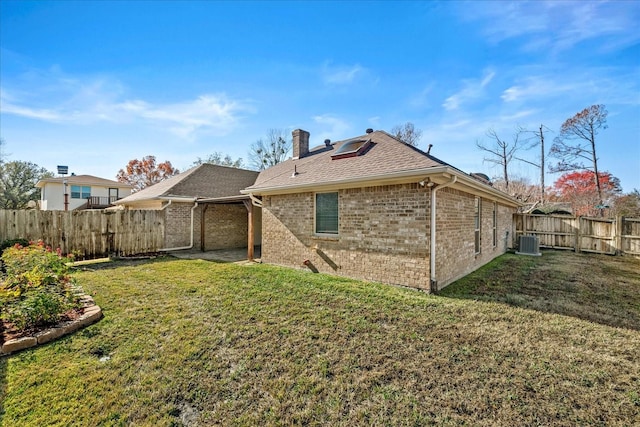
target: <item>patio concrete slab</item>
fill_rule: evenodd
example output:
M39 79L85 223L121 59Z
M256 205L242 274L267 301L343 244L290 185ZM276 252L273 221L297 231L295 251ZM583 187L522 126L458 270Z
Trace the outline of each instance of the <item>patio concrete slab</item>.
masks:
M249 262L247 258L247 248L238 248L236 249L230 249L206 251L204 252L192 249L191 250L175 251L169 252L169 254L177 258L186 259L200 259L214 261L241 263ZM261 257L260 246L254 248L254 262L260 262L260 255Z

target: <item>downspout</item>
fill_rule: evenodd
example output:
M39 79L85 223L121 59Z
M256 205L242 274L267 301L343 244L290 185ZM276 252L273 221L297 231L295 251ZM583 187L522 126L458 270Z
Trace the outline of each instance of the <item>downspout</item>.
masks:
M203 252L205 252L205 224L206 212L210 205L209 204L205 204L202 211L201 218L200 236L200 240L201 244L200 244L202 253Z
M194 205L191 209L191 222L190 229L191 233L190 240L190 244L191 245L182 247L166 248L159 249L159 251L173 251L190 249L193 247L194 243L194 228L193 230L194 222L194 212L195 210L198 205L197 201L194 201ZM170 199L169 203L169 205L171 201Z
M436 256L435 258L436 250L436 192L441 189L445 188L457 182L457 176L453 176L453 178L448 182L431 188L431 200L430 205L431 208L430 217L430 290L434 292L438 291L436 276Z
M169 200L167 204L163 206L160 210L162 211L169 207L172 203L172 200Z

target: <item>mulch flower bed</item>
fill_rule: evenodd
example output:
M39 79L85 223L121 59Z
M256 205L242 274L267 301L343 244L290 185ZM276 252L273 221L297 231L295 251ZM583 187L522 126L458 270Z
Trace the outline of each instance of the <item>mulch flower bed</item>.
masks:
M16 329L13 324L0 319L0 346L10 340L20 338L27 336L33 336L40 332L44 331L51 328L55 328L56 326L65 322L73 321L79 319L85 311L87 307L82 307L70 310L62 314L58 323L54 324L45 325L35 328L29 328L21 331Z

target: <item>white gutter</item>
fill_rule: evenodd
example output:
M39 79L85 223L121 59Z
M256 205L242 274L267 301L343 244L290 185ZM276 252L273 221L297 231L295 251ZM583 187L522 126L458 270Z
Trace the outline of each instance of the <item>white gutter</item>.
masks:
M482 192L496 199L513 206L520 206L523 204L510 196L485 184L479 182L462 172L449 166L440 166L388 173L384 173L362 177L357 177L319 183L315 182L308 183L255 188L249 187L239 192L242 194L257 194L261 195L276 194L285 194L294 193L307 190L312 191L320 189L327 190L358 186L374 182L378 185L388 185L407 181L417 177L421 177L430 176L436 178L439 176L457 176L459 180L457 182L475 190Z
M429 253L430 261L430 288L432 292L437 291L436 268L436 192L439 190L447 187L457 182L457 176L453 175L451 181L431 188L431 198L430 229L430 255Z
M191 231L190 244L189 246L169 248L164 248L158 250L160 251L172 251L192 249L194 244L194 212L197 206L198 206L198 202L194 200L194 204L191 210L191 223L190 227ZM165 206L165 208L172 202L169 199L169 203Z
M253 205L258 207L262 208L262 200L261 200L256 197L251 193L248 194L251 200Z

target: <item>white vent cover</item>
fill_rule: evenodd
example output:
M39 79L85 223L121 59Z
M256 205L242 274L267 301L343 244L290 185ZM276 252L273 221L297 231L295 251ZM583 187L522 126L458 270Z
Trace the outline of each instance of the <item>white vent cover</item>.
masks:
M519 249L516 254L524 255L541 256L539 249L539 241L537 236L524 235L520 236Z

